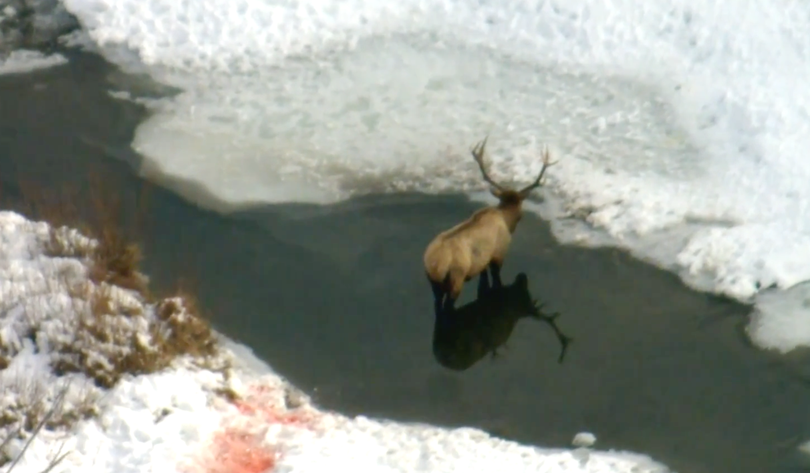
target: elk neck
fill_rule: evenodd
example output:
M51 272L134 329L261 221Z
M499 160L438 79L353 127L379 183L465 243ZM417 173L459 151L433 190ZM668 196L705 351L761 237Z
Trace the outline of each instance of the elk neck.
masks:
M502 201L498 204L497 208L506 223L510 233L514 232L518 223L522 217L522 202L518 201L517 202L511 201Z

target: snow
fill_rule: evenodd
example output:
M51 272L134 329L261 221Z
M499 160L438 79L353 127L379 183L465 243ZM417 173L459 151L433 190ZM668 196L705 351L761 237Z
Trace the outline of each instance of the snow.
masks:
M572 441L572 445L576 447L589 447L593 445L596 441L596 436L589 432L580 432L574 436Z
M13 51L4 58L0 57L0 75L24 73L60 65L67 63L67 59L63 56L57 53L46 55L38 51L20 49Z
M77 323L86 313L88 296L102 289L88 277L86 254L98 243L66 228L54 231L44 222L31 222L15 212L0 212L0 357L7 366L0 371L0 439L10 439L0 450L0 457L11 461L0 467L0 472L41 473L55 457L66 455L51 472L179 472L238 473L336 471L377 472L537 472L665 472L669 469L644 455L629 452L550 449L501 440L473 428L448 429L422 424L406 424L359 416L352 418L320 409L244 347L221 336L220 356L230 367L226 378L221 370L203 367L187 356L154 373L124 376L109 389L100 388L81 372L57 375L53 363L63 359L59 349L77 341ZM130 336L134 333L149 341L147 321L154 319L157 306L130 289L108 288L116 313L110 316L109 326ZM98 340L79 347L100 363L122 346ZM16 435L27 414L33 426L54 403L53 422L31 439L31 427ZM59 238L61 253L53 253L52 238ZM225 388L238 395L238 399L219 394Z
M4 52L12 51L21 47L35 49L41 48L50 49L59 36L69 33L78 28L78 23L75 18L67 12L59 0L0 0L0 49Z
M549 176L546 203L537 207L549 217L578 216L588 222L573 235L559 223L554 226L563 241L624 246L679 274L691 286L755 304L765 326L753 339L762 347L787 351L810 343L810 336L792 336L788 330L810 317L810 309L786 290L810 278L810 160L810 92L802 85L810 73L810 4L798 0L704 1L570 0L407 0L400 2L314 0L199 0L63 0L105 57L131 71L146 72L158 81L182 88L181 94L151 102L154 114L139 126L132 145L146 157L140 173L208 207L225 212L256 204L288 201L333 202L369 191L419 190L424 192L477 191L483 187L467 148L488 132L495 176L526 183L539 167L539 146L549 144L560 163ZM782 298L778 305L759 301L772 297Z

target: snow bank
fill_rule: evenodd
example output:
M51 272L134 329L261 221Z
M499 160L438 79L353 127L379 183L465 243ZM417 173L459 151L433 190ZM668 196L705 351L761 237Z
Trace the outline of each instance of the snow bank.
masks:
M653 253L657 260L695 286L749 302L768 287L783 290L810 279L810 160L810 93L803 85L810 72L810 31L805 27L810 5L799 0L701 1L482 0L326 1L203 0L189 3L170 0L63 0L108 58L133 71L146 71L160 81L182 87L184 94L153 103L156 113L138 128L133 146L147 157L141 173L209 207L225 211L256 203L287 201L334 202L358 192L404 190L439 191L482 188L467 148L489 131L495 175L525 182L539 169L539 145L548 142L561 161L548 178L560 213L581 217L610 236L611 243ZM786 326L762 343L785 350L810 343L810 337L784 337ZM808 309L793 301L781 305L797 310L789 315L768 313L769 304L758 306L764 317L808 318ZM667 232L678 233L676 249L652 247Z
M0 212L0 360L4 361L0 373L0 439L11 438L0 450L1 472L41 473L55 457L65 456L52 471L56 473L72 471L118 473L150 471L238 473L335 471L380 472L488 472L492 471L529 472L664 472L668 469L646 456L632 453L538 448L496 439L476 429L444 429L427 425L403 424L361 417L351 418L316 408L307 398L252 355L247 348L223 339L219 357L230 367L226 370L204 368L191 357L179 357L170 367L150 374L124 376L109 389L102 389L80 372L58 374L53 361L61 359L56 347L76 340L76 321L82 319L86 307L71 288L82 282L91 289L97 286L87 278L87 265L80 255L96 243L63 228L59 248L72 248L77 256L51 255L53 233L47 224L32 222L12 212ZM135 320L154 318L157 309L133 291L116 287L110 294L110 307L123 308L110 315L117 330L135 330L136 338L150 339L145 327ZM97 340L97 346L82 346L98 360L109 359L110 340ZM55 402L59 405L54 415L28 446L31 431Z
M75 30L79 26L76 18L69 14L59 0L0 0L0 51L11 51L18 48L36 48L53 45L60 36Z

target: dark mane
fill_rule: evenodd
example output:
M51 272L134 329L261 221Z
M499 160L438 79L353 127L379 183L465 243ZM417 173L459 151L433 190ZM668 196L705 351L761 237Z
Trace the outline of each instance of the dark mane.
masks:
M499 199L499 206L500 208L517 205L521 203L523 199L518 191L510 190L505 190L500 193Z

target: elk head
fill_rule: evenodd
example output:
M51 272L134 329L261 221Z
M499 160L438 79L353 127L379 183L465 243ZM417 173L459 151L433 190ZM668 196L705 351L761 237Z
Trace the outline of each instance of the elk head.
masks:
M490 193L499 200L497 208L512 218L507 219L510 223L510 230L513 231L517 223L522 218L522 203L529 195L531 191L542 185L542 180L547 169L557 163L557 161L550 161L548 147L544 148L542 158L543 164L538 176L531 184L519 190L511 189L496 182L489 176L483 159L488 136L472 148L471 152L474 159L478 165L484 179L490 186Z

